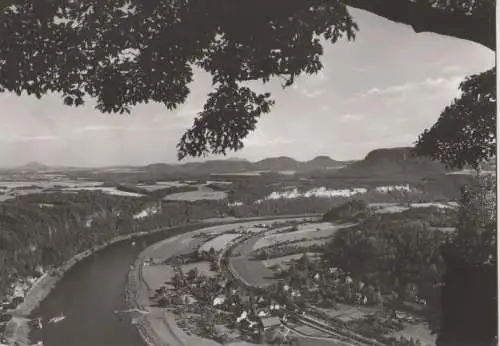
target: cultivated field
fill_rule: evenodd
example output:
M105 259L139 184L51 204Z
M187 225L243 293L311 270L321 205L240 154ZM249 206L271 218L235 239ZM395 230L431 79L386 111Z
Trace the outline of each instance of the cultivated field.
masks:
M239 234L229 233L227 234L222 234L219 236L205 243L200 247L199 251L208 251L213 247L215 251L219 251L223 249L229 242L239 237L241 235Z
M188 201L209 200L222 200L227 198L227 193L223 191L216 191L206 186L200 185L202 186L198 186L198 191L191 191L171 194L164 197L164 200L173 201Z
M161 265L144 266L142 274L145 282L147 285L149 290L153 291L165 285L165 281L166 282L170 281L174 274L173 267L169 265L165 265L161 264Z
M412 338L420 341L424 345L435 345L436 341L436 335L431 334L431 331L428 326L420 323L418 324L414 324L408 325L401 331L396 332L390 335L399 339L401 336L406 339Z
M75 180L56 175L35 175L32 180L28 175L27 180L6 180L0 181L0 201L3 201L15 198L19 196L49 192L53 192L64 191L70 189L90 189L102 185L102 182L85 180ZM9 177L4 177L4 179L9 179Z
M342 304L337 304L334 309L316 308L318 310L323 312L329 316L329 317L338 319L344 322L347 322L359 319L379 311L378 309L374 308L359 306L353 306Z
M251 260L248 256L258 238L254 237L237 246L234 251L242 256L237 257L230 257L229 264L234 272L245 282L250 285L263 287L273 283L274 281L273 277L274 273L263 264L262 261L255 260Z
M265 260L262 260L263 265L267 268L272 268L270 267L278 266L283 270L284 270L288 269L291 264L292 261L295 261L300 259L303 255L304 254L292 254L294 255L290 255L279 257L273 258ZM319 254L315 253L309 252L305 254L310 257L315 257Z
M155 191L172 187L176 187L187 186L187 184L186 183L182 183L178 181L157 181L156 184L148 185L138 184L137 187L147 191L151 192Z
M71 191L71 192L76 191L96 191L112 195L120 196L133 197L143 197L144 195L138 193L122 191L112 187L78 187L74 188L65 188L61 190L62 192Z
M281 233L267 235L258 240L254 245L253 250L255 250L272 245L276 245L280 243L287 242L308 238L308 240L312 240L316 238L320 238L327 237L331 236L336 233L339 229L344 228L351 225L334 225L328 222L323 223L315 223L299 225L298 230L293 232Z

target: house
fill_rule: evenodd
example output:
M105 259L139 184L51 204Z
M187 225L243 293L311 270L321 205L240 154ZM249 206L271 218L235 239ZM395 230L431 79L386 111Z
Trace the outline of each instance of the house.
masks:
M328 270L330 274L334 274L338 272L339 272L339 268L335 267L331 267L329 268L328 269Z
M260 310L257 314L258 316L262 318L262 317L266 317L270 314L269 313L263 310Z
M280 309L280 305L278 304L271 304L269 308L271 310L278 310Z
M239 323L247 318L248 314L247 311L243 311L240 316L240 318L239 316L236 320L237 323Z
M277 317L269 317L271 318L262 319L262 323L264 330L264 334L267 340L274 343L278 339L286 342L289 330L286 326L282 324L281 320Z
M213 306L218 306L224 304L226 298L223 296L219 296L215 298L214 298L213 302Z
M282 322L281 321L279 318L280 317L273 316L271 317L263 318L262 320L262 324L264 328L264 330L267 330L274 327L280 326Z
M258 323L259 322L253 321L248 320L249 324L249 328L253 328L257 327Z

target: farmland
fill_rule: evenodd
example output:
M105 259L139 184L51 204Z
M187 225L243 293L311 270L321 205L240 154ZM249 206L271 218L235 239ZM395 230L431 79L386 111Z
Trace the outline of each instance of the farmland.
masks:
M202 186L198 186L198 190L172 194L167 195L164 199L167 201L190 201L190 202L202 200L222 200L227 198L227 193L223 191L216 191L206 186L200 185Z
M264 287L273 283L274 282L273 278L274 276L273 272L269 269L260 261L250 260L249 255L260 237L258 235L240 244L234 248L234 253L240 254L240 256L232 257L230 258L229 265L240 278L246 283L252 286L260 287Z
M332 236L339 229L351 226L349 225L333 225L328 222L326 223L322 223L302 224L298 226L296 230L284 233L267 235L257 240L251 250L255 250L285 242L292 242L306 238L309 240L313 240L317 238L323 238Z
M458 194L455 179L465 179L458 175L435 176L424 179L361 178L355 179L329 175L300 172L293 174L228 174L220 177L216 174L159 174L149 168L141 170L100 170L53 172L4 173L1 191L5 202L0 203L2 228L0 242L4 256L0 275L9 279L1 282L5 299L12 299L10 284L21 287L37 276L35 269L45 271L63 262L79 251L83 251L97 244L104 244L114 237L187 222L236 221L240 218L312 213L322 215L353 200L365 203L367 211L348 220L334 219L315 222L307 221L279 225L257 220L249 222L242 228L231 225L211 227L185 238L172 238L176 245L169 245L172 250L167 256L163 247L150 249L151 256L165 259L185 250L191 252L178 267L196 283L209 279L220 280L221 271L209 250L219 253L235 243L228 257L228 266L245 286L274 288L281 283L287 284L286 297L279 297L299 306L306 303L317 308L312 312L328 324L383 339L392 336L426 335L420 324L390 324L386 315L374 317L373 309L386 312L395 303L395 309L405 310L395 297L429 311L433 292L424 282L442 274L443 266L437 252L438 245L455 235ZM144 275L154 288L160 288L170 277L175 277L174 264L157 263L144 268ZM414 264L418 270L405 271L404 253L410 253L419 261L424 257L429 259L430 265ZM341 274L329 273L331 268L337 268ZM384 258L377 255L381 250L389 255ZM394 277L405 278L403 284ZM371 323L377 327L367 327Z
M219 251L221 250L225 247L227 243L239 237L241 235L239 234L223 234L205 243L200 247L199 251L206 251L208 252L212 247L215 251Z

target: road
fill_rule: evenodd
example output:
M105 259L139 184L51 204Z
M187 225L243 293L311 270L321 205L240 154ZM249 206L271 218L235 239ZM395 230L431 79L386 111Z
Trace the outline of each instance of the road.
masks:
M67 272L36 310L32 311L31 318L41 317L45 321L62 313L68 318L58 324L51 324L41 330L37 329L31 330L30 337L31 342L43 341L45 346L108 346L112 345L129 346L144 346L145 344L138 332L136 326L117 318L115 311L128 309L124 294L131 265L135 262L140 252L148 246L170 237L214 225L234 224L246 221L246 219L238 220L230 219L226 221L208 224L201 221L198 224L165 229L154 234L140 235L135 238L137 246L131 246L130 239L110 245L78 263ZM272 217L252 218L250 220L288 219L289 215ZM305 214L296 217L313 217L317 214Z
M221 268L227 276L237 281L240 285L249 289L257 289L262 288L272 282L267 277L270 271L259 261L255 261L249 260L248 255L256 241L264 235L264 231L252 237L243 239L227 248L222 252ZM348 336L346 332L338 329L332 326L327 322L299 313L289 312L289 315L301 323L331 336L328 338L320 338L335 343L340 346L364 346L375 345L380 346L380 343L365 339L361 336L355 338ZM304 338L318 339L319 338L307 336L290 327L291 330ZM241 255L235 258L227 256L231 250L236 252ZM301 341L300 346L311 344L306 341ZM266 272L260 268L259 264L267 270ZM264 277L259 277L259 275L264 275Z

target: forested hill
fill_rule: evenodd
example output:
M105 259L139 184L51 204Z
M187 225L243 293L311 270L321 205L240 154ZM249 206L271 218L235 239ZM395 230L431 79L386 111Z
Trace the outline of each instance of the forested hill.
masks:
M337 176L356 177L375 177L379 176L388 177L399 177L403 176L412 177L422 177L446 173L447 171L444 165L440 163L427 158L417 157L414 153L412 148L406 147L398 148L380 149L374 150L367 154L363 160L355 162L339 170L335 173Z
M316 170L320 170L335 169L346 166L350 162L338 161L326 156L319 156L307 161L298 161L292 158L282 156L280 157L267 158L256 162L252 162L245 160L212 160L196 163L190 163L179 165L159 163L146 166L146 170L151 173L174 174L182 174L196 173L200 174L209 173L238 173L252 171L263 171L278 172L287 171L308 172Z
M149 198L130 198L94 192L80 192L78 193L58 193L30 195L0 203L0 300L8 293L10 285L18 279L36 275L40 268L45 269L58 266L74 255L96 246L104 244L117 236L163 227L185 223L190 220L222 216L226 207L216 203L193 203L177 202L160 204L156 201Z

